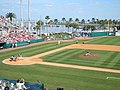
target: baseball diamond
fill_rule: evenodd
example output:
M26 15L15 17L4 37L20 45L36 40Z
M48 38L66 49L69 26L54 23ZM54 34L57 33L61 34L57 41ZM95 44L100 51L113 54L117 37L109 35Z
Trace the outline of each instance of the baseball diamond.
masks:
M14 47L12 51L8 49L8 51L1 51L1 55L2 61L1 65L4 67L3 70L9 68L13 71L15 70L17 72L12 72L12 73L17 75L18 71L20 75L24 76L25 79L30 79L34 81L32 77L36 78L36 75L38 75L37 79L38 78L42 79L45 83L47 87L51 88L55 87L56 82L57 83L56 87L58 87L58 82L59 81L54 80L54 75L57 75L57 79L60 80L60 77L66 77L73 78L75 81L78 77L79 80L74 83L76 84L70 83L68 83L74 85L71 87L67 84L60 84L67 90L71 90L75 88L76 88L80 89L81 87L75 85L78 85L84 81L84 85L86 85L89 87L88 83L90 84L89 82L85 82L85 80L90 80L90 82L94 82L95 84L97 79L101 79L102 81L97 83L99 84L97 85L102 84L101 82L105 82L105 86L108 82L111 82L112 87L109 87L109 90L111 90L114 88L113 85L116 86L119 84L113 84L117 82L119 83L120 81L115 79L114 81L105 81L108 80L112 80L110 79L106 79L106 77L114 77L119 78L120 69L119 65L120 61L119 55L120 57L120 49L119 42L117 45L113 45L117 43L111 43L108 40L108 45L104 45L104 43L100 44L100 43L95 43L95 41L99 40L99 42L100 42L104 41L108 39L112 39L112 42L113 42L119 39L119 37L103 37L101 38L95 38L87 39L83 45L82 43L84 39L78 39L79 43L75 45L75 40L68 40L62 41L61 39L61 44L57 45L56 46L57 41L47 42L43 42L35 44L28 45L27 47L25 46L14 49ZM22 60L13 61L9 61L10 56L18 54L18 53L22 53L24 59ZM99 58L84 58L79 55L83 55L88 51L92 54L99 56ZM27 78L25 73L23 73L29 70L30 69L32 70L28 72L33 74L31 75L33 76L28 76L28 78ZM65 83L66 83L70 80L66 78L64 82ZM98 86L94 88L98 89L96 90L101 90L99 86ZM9 77L11 76L7 75L3 73L0 74ZM47 77L51 76L50 82L47 78ZM48 84L53 80L52 82L54 85ZM43 70L47 73L49 73L49 74L44 74ZM35 74L31 73L34 69ZM92 74L91 78L88 74ZM86 87L82 86L83 90L84 89ZM46 78L49 81L47 82L46 83ZM4 72L8 73L10 72L6 71ZM84 80L83 77L87 77ZM104 90L107 87L103 87ZM52 72L51 75L49 72ZM59 78L59 74L61 75ZM92 90L93 86L92 88L89 90ZM17 76L12 75L15 77ZM77 77L75 76L78 75ZM94 78L96 79L91 79ZM78 81L81 80L83 81ZM116 89L117 90L120 88Z
M1 0L0 5L0 90L120 90L120 13L118 9L120 9L120 0Z

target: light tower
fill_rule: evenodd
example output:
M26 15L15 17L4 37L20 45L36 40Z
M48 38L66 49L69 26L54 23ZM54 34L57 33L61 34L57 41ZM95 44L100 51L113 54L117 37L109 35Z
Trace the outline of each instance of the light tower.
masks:
M30 31L30 0L28 0L28 31Z
M20 30L22 26L22 0L20 0Z

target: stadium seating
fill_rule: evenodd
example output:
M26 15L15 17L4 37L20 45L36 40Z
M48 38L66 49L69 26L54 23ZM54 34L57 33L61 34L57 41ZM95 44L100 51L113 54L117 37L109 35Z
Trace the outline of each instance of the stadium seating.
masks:
M39 37L38 36L33 34L33 33L27 31L29 30L25 29L23 30L18 27L20 26L18 26L15 24L14 24L10 21L4 17L2 16L0 16L0 32L1 30L0 37L0 42L6 43L6 45L4 45L4 48L8 48L12 47L12 44L16 44L18 46L23 46L27 45L31 43L34 43L43 41L43 39L39 39Z
M18 90L18 87L16 85L17 81L15 80L11 80L3 78L0 78L0 90ZM38 84L29 82L25 82L25 84L26 90L44 90L44 84Z

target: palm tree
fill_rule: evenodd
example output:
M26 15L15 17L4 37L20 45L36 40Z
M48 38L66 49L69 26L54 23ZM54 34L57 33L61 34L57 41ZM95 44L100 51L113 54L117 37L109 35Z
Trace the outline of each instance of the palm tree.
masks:
M55 29L56 32L56 28L58 23L58 19L54 19Z
M40 19L36 24L38 25L36 26L39 31L40 31L42 26L44 24ZM40 32L38 33L41 34Z
M62 19L62 27L64 31L64 27L66 20L64 16Z
M79 25L75 23L72 24L73 29L76 29L76 32L78 28L79 30Z
M108 22L107 19L104 20L105 24L109 23Z
M53 26L54 22L52 21L54 20L50 20L49 23L53 28Z
M62 19L62 24L65 24L66 20L64 16Z
M70 27L72 27L72 25L73 19L71 18L69 18L68 26ZM69 28L71 29L73 28Z
M58 19L54 19L54 24L57 25L58 23Z
M46 21L46 24L49 24L50 17L48 16L45 17Z
M10 20L11 22L13 18L16 18L16 15L14 13L10 12L6 14L6 18L10 18Z
M69 23L66 23L65 25L68 29L68 33L69 31L70 26Z
M81 21L82 24L85 24L85 20L83 18Z
M72 18L69 18L69 23L72 23L73 19L72 21Z
M92 22L94 25L95 21L95 18L92 18Z
M75 21L77 23L79 23L79 18L76 18Z
M32 28L35 30L37 30L37 35L42 33L39 32L38 34L39 29L40 30L41 30L41 26L44 24L40 19L37 23L36 21L36 26Z
M90 23L90 20L88 18L87 22Z
M44 18L46 19L47 31L47 37L48 35L48 26L50 22L50 18L51 17L47 16Z
M100 20L98 19L96 19L96 23L99 24L100 24Z

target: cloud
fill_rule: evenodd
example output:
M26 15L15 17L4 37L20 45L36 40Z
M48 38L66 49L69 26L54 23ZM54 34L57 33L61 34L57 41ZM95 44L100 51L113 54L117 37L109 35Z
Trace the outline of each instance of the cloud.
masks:
M96 1L95 4L97 6L109 6L112 5L108 2L100 2Z
M48 3L43 6L47 7L53 7L55 5L52 3Z
M65 7L72 10L83 10L84 9L81 4L80 6L80 3L67 3L66 2Z

